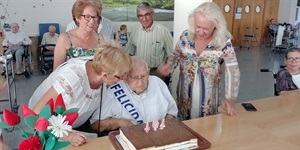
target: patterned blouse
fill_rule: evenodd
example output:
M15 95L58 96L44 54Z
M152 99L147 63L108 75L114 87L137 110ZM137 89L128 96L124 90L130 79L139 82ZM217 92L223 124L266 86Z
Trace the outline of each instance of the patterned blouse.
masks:
M292 76L288 71L289 70L283 69L282 69L278 71L276 81L276 89L277 93L280 93L282 91L287 91L294 90L298 89L298 88L293 81Z
M92 59L96 51L96 48L88 49L86 49L78 47L73 47L73 45L70 37L68 33L69 32L66 32L68 36L69 41L71 46L67 51L67 60L71 58L76 58L80 57L90 59ZM98 42L100 45L100 39L98 36Z
M221 75L221 64L225 61L225 97L232 100L236 99L238 92L239 86L240 72L239 70L235 52L230 39L226 42L226 46L222 48L209 44L207 46L205 50L198 57L195 48L195 42L189 36L188 31L184 31L177 43L176 48L174 54L177 59L180 68L179 79L177 89L177 97L176 101L178 106L179 111L178 119L183 120L190 119L215 114L217 108L220 104L219 89L220 86L219 83Z

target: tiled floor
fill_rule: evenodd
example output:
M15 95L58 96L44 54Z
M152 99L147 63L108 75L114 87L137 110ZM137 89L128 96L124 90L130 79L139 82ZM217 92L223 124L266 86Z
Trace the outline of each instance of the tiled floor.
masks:
M268 68L273 69L276 73L280 66L284 64L283 57L283 53L272 53L271 48L261 47L255 47L248 50L245 48L241 49L236 47L236 51L240 69L241 75L241 80L239 94L236 102L240 102L252 100L267 97L273 96L274 89L273 88L274 81L273 80L272 73L264 73L260 72L260 68ZM17 100L18 104L27 104L29 99L34 91L37 87L47 76L45 75L41 75L37 73L27 80L24 76L17 76L15 81L16 85ZM12 148L17 148L18 144L21 139L20 133L19 129L14 129L13 132L7 132L3 131L3 134L6 141ZM3 101L0 105L1 110L6 107L8 107L8 103ZM221 82L224 83L224 81ZM19 111L20 114L20 108Z

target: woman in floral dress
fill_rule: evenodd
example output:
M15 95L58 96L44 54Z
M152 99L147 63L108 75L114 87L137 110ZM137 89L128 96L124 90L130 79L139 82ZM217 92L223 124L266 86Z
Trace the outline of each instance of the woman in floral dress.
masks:
M169 59L167 63L159 67L159 71L166 76L170 73L170 68L176 64L175 67L179 65L179 79L177 89L177 104L179 111L178 119L183 120L206 116L215 114L219 105L219 82L221 74L221 65L224 65L225 69L225 99L223 102L225 108L228 115L235 115L235 111L233 105L233 100L236 99L238 92L240 74L236 57L231 41L231 35L227 30L226 21L220 8L212 2L208 2L200 5L189 16L189 29L183 32L176 46L173 59Z

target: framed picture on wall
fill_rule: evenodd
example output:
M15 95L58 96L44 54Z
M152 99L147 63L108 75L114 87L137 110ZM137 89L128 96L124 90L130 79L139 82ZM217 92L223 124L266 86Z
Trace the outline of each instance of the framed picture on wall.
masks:
M103 0L103 6L102 15L107 18L113 21L137 21L136 10L137 5L141 3L142 2L149 2L152 6L155 13L155 15L154 20L159 21L173 21L174 19L174 0L123 0Z
M242 7L236 7L236 13L242 13Z

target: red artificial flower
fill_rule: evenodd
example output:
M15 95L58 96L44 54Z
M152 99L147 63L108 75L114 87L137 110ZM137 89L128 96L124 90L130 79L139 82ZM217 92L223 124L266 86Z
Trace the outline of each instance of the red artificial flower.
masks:
M46 104L47 105L49 105L51 110L51 114L52 112L53 114L54 102L52 98L49 100L48 101Z
M3 118L8 125L13 126L14 126L20 123L20 117L16 114L6 109L4 109L3 112Z
M35 124L35 129L38 131L43 131L47 130L47 128L49 125L49 123L47 119L42 117L38 119Z
M22 104L22 116L25 117L29 115L31 115L36 116L37 114L32 110L26 106L27 105Z
M62 107L65 112L66 109L65 104L63 99L62 94L59 94L57 98L55 104L55 108L54 106L55 109L54 110L58 109L57 108L57 107L62 106Z
M21 141L21 143L19 145L18 149L21 150L42 150L43 146L42 148L42 144L40 140L40 137L36 135L32 136L31 136Z
M76 112L67 114L66 115L65 121L68 121L68 125L72 125L76 120L77 119L79 114Z

